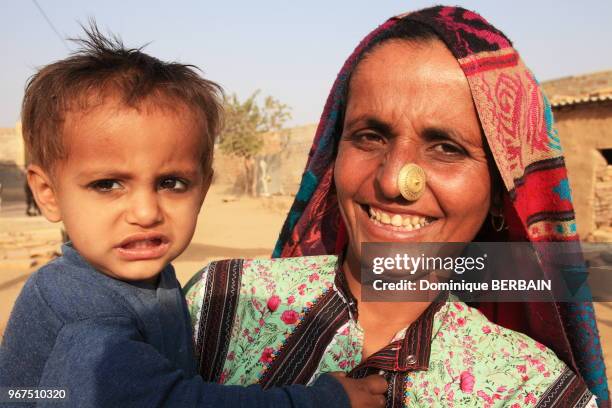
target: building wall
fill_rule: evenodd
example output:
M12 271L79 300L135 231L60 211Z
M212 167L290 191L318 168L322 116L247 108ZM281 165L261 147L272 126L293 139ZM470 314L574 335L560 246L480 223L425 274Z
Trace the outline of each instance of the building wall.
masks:
M607 218L612 221L611 205L602 207L602 203L612 203L612 189L606 187L611 180L606 180L610 173L607 162L599 150L612 148L612 102L582 104L555 109L554 115L565 153L580 237L586 239L595 230L602 227L601 223ZM595 201L599 203L597 211L598 215L596 220Z
M21 131L21 124L19 123L13 128L0 128L0 162L5 163L13 163L18 166L23 168L25 155L24 154L24 146Z
M0 184L2 184L2 199L5 201L22 201L25 199L24 188L25 179L24 174L24 163L25 159L23 139L21 133L21 124L19 123L13 128L0 128Z
M264 141L264 146L261 153L256 159L258 162L261 158L266 161L268 174L270 178L268 189L271 194L296 194L316 129L316 124L311 124L288 129L280 133L272 133L263 135ZM236 187L234 192L239 192L242 181L243 167L242 160L223 153L216 148L213 166L215 170L214 183L225 184Z

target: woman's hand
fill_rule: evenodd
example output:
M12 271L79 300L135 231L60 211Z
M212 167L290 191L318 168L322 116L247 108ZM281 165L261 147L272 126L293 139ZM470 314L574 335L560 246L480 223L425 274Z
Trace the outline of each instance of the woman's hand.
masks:
M347 378L345 373L339 372L329 373L341 383L349 397L352 408L377 408L384 407L386 402L385 395L388 385L386 380L381 375L373 375L360 379L355 379Z

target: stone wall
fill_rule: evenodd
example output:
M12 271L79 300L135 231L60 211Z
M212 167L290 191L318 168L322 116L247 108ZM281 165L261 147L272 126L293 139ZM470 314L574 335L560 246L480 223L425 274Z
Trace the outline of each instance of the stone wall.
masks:
M608 163L605 167L603 166L596 170L595 191L594 190L595 197L593 211L594 221L596 229L604 229L612 227L612 164Z
M256 163L263 159L267 164L268 182L268 190L270 194L296 194L316 129L316 125L312 124L287 129L280 133L271 133L263 135L264 141L264 147L259 156L255 158ZM223 153L217 147L213 165L215 171L214 182L234 186L234 192L238 193L242 184L243 166L242 160Z
M612 200L612 196L609 177L608 162L602 153L606 149L612 149L612 102L608 102L581 104L555 109L554 113L557 127L565 153L573 199L575 208L579 234L584 239L588 238L594 231L605 227L606 220L609 226L612 215L609 211Z
M19 122L14 128L0 128L0 162L5 163L9 162L21 167L23 167L25 158L23 141L21 133L21 126Z
M21 131L21 124L19 123L13 128L0 128L0 184L2 184L2 200L11 201L24 200L24 185L25 181L24 172L24 146Z

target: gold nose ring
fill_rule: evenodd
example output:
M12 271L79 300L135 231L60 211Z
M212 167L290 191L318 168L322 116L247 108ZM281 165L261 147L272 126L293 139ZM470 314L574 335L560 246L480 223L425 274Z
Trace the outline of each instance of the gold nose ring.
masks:
M397 181L398 188L402 196L409 201L416 201L423 195L426 185L426 173L421 167L413 163L407 163L400 170Z

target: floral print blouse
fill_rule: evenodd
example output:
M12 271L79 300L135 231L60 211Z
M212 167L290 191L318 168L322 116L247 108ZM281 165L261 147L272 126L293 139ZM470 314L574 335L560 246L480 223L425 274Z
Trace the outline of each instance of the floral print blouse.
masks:
M388 346L362 361L364 334L356 317L356 305L337 270L337 256L308 257L273 259L231 260L212 263L195 276L186 288L186 298L193 324L197 358L201 374L206 380L229 384L245 385L259 383L263 388L293 383L310 383L322 372L344 371L356 378L375 373L384 374L388 381L387 407L546 407L561 406L596 407L595 399L581 380L549 349L524 335L491 323L482 313L451 296L445 302L433 303L413 324L398 333Z

